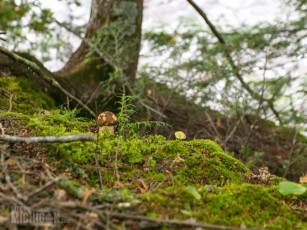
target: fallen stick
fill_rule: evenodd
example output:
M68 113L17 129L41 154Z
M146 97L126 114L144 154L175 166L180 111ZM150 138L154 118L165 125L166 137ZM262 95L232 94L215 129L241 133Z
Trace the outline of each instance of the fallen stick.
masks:
M35 143L63 143L79 141L93 141L94 139L94 135L80 135L60 136L51 136L31 137L24 137L5 135L0 135L0 141L4 141L12 143L24 143L28 144Z
M102 212L106 215L111 219L133 220L137 221L141 221L150 222L156 224L160 226L176 226L181 228L185 227L190 228L211 229L228 230L239 230L243 228L238 227L234 227L228 226L209 224L203 223L192 222L181 220L170 220L154 218L138 215L127 214L123 213L107 212ZM263 230L265 229L255 228L246 228L246 227L243 229L249 230Z
M60 180L60 178L56 178L53 180L48 182L44 185L41 187L40 187L31 193L24 197L23 198L24 201L26 202L32 197L46 189L55 184Z

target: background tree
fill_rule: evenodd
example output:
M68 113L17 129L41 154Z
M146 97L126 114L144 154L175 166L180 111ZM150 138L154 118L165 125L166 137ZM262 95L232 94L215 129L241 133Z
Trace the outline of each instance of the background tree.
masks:
M97 113L103 109L110 109L114 104L111 99L114 99L118 93L126 92L126 86L133 83L135 78L138 60L140 46L143 2L142 0L122 1L113 0L113 1L98 0L100 1L92 1L90 19L80 46L73 54L62 70L52 75L64 88L83 101ZM54 26L54 22L73 33L78 34L78 32L71 28L69 24L60 22L54 19L51 11L42 8L37 1L27 1L17 4L16 1L10 1L2 0L0 3L3 7L0 16L7 19L1 25L0 30L9 32L8 41L12 38L16 43L16 39L26 40L25 35L18 37L18 34L23 34L22 27L27 26L28 30L36 32L45 36L44 39L48 40L49 34L44 34L48 30L50 25ZM57 91L51 92L58 101L64 102L64 98L62 94ZM23 22L29 16L32 18L26 23ZM78 1L71 1L71 4L78 4ZM37 9L40 9L40 14L35 13ZM13 16L6 17L8 13ZM54 47L52 42L50 48ZM14 74L14 69L10 69ZM17 22L17 28L14 26Z

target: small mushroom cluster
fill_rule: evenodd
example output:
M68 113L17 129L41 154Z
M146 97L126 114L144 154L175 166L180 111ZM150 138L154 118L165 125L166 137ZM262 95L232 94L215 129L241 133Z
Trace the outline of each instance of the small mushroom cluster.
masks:
M115 126L117 122L117 118L114 113L107 111L100 113L97 118L97 125L99 129L99 133L101 133L107 130L111 135L114 135L114 132Z

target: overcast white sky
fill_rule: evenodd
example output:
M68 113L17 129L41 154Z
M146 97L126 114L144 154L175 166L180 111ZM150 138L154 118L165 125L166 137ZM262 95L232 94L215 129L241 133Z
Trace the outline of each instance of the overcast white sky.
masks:
M281 15L280 12L280 0L209 0L194 0L207 14L212 21L222 26L225 25L239 26L243 23L250 25L260 22L271 22ZM177 25L180 17L184 17L194 19L200 23L203 23L193 8L188 3L186 0L145 0L143 25L143 29L150 29L163 25L171 28ZM63 2L55 1L50 1L40 0L44 6L52 9L55 13L55 17L60 21L66 20L69 17L67 8ZM82 7L72 9L75 16L79 17L79 23L86 22L89 17L91 0L81 0ZM59 61L53 60L45 63L46 67L52 70L56 70L61 68L63 64ZM80 41L72 36L71 37L71 42L76 49L79 45Z

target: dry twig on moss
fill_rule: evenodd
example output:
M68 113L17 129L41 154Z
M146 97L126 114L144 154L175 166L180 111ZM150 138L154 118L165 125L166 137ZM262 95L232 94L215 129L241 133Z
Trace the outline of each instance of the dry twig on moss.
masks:
M158 227L167 226L182 228L184 227L191 228L213 229L219 229L238 230L243 228L240 228L228 226L218 225L202 223L193 222L177 220L169 220L154 218L138 215L110 212L104 212L106 216L111 219L132 220L146 222L151 223L156 225L154 226L158 225ZM250 230L261 230L258 228L245 228L243 229Z
M92 141L94 140L94 136L92 135L80 135L60 136L54 136L34 137L24 137L5 135L0 135L0 141L4 141L12 143L24 143L28 144L35 143L63 143L79 141Z

